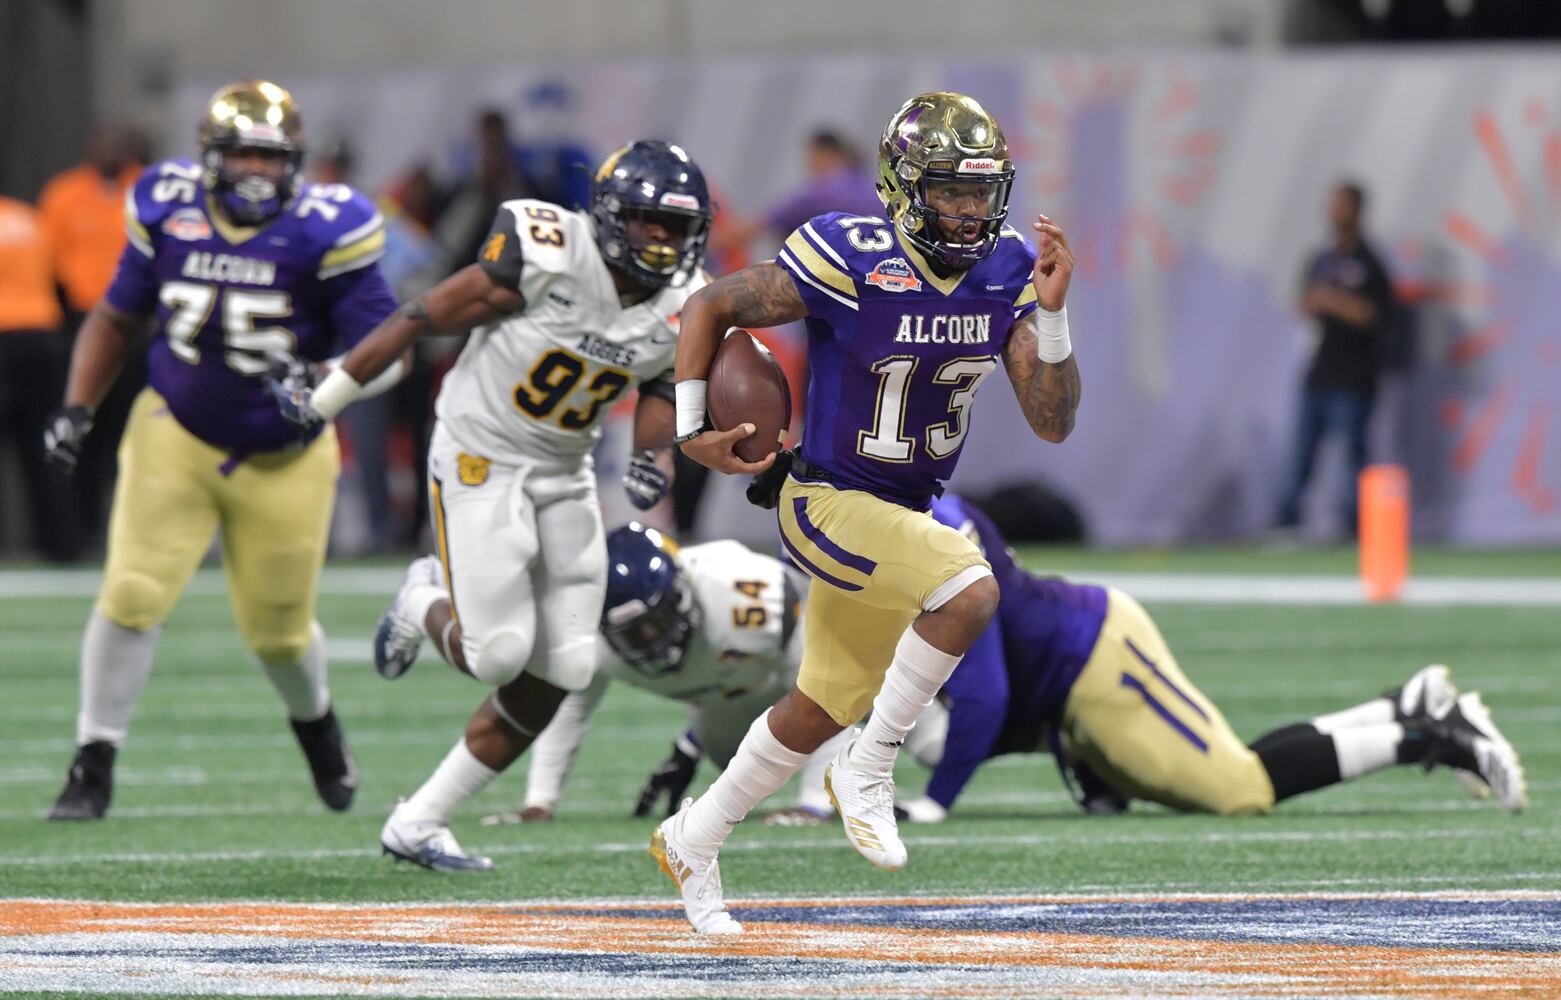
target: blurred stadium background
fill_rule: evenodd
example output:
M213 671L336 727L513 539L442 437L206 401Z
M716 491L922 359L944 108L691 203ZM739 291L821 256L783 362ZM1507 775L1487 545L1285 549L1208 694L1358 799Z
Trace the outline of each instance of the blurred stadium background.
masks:
M1069 302L1085 393L1076 433L1060 448L1031 443L1007 388L983 394L954 487L990 505L1015 539L1072 543L1021 549L1028 566L1130 585L1154 611L1185 667L1243 735L1383 689L1443 658L1486 697L1527 763L1533 806L1519 818L1461 798L1451 775L1398 771L1294 803L1251 825L1142 808L1108 828L1078 814L1047 760L1012 758L982 773L953 825L906 836L913 851L945 852L894 879L860 865L836 832L749 827L723 867L743 894L1060 895L1062 932L1085 896L1150 899L1101 935L1161 937L1188 914L1153 908L1172 893L1376 893L1345 916L1285 897L1268 910L1205 915L1191 936L1222 942L1270 933L1312 951L1172 950L1151 961L1043 940L1070 995L1189 994L1558 995L1554 904L1561 886L1557 586L1561 556L1561 7L1547 0L799 0L765 5L703 0L263 0L3 0L0 10L0 196L37 206L46 184L92 157L114 173L137 158L192 155L200 104L224 81L265 75L293 89L309 131L309 173L370 191L394 220L386 272L410 295L468 261L498 198L528 191L568 202L584 192L580 169L634 136L679 141L703 164L723 207L714 271L771 255L798 193L859 174L885 118L912 92L951 87L978 96L1007 128L1018 168L1012 219L1044 211L1064 223L1081 255ZM113 439L74 481L31 469L41 413L56 405L74 324L91 301L81 258L103 250L88 211L119 198L107 178L61 208L49 261L63 303L44 359L0 364L0 933L40 927L111 933L80 914L39 916L22 897L183 904L252 900L421 904L582 896L669 900L662 878L638 853L649 826L626 819L635 792L683 718L678 707L616 689L602 713L553 826L479 828L477 816L517 805L521 778L501 779L456 823L463 841L501 862L488 882L405 877L378 858L373 837L390 805L448 744L474 695L431 666L388 690L368 668L368 637L409 552L427 551L420 451L451 345L421 355L418 376L344 420L345 464L320 615L332 640L333 683L365 777L355 813L328 817L315 804L274 701L234 632L218 572L203 570L169 625L122 765L113 821L65 829L39 821L62 778L76 705L76 656L101 557ZM1298 307L1306 264L1329 243L1329 195L1346 179L1366 190L1365 232L1393 278L1370 435L1372 460L1408 468L1417 575L1402 606L1363 608L1338 497L1349 481L1341 441L1326 442L1298 532L1274 532L1316 331ZM243 980L254 992L560 990L829 996L837 981L784 978L809 950L646 972L608 959L655 949L600 936L568 946L607 957L523 981L526 967L443 953L432 924L394 930L407 950L384 961L468 971L450 981L377 979L361 954L320 951L303 960L342 971L340 981ZM773 521L741 501L741 483L687 478L656 519L692 538L736 537L773 551ZM102 979L47 978L117 944L104 936L52 966L0 950L0 993L23 971L50 988L108 989ZM631 514L617 483L628 448L619 422L597 456L609 526ZM767 332L800 388L805 361L798 331ZM893 995L927 995L960 983L885 978ZM189 981L140 965L145 991ZM251 909L223 919L266 928L278 912ZM213 919L193 908L162 914L168 927ZM1022 994L1037 981L1017 975L990 995ZM11 235L0 216L0 267Z

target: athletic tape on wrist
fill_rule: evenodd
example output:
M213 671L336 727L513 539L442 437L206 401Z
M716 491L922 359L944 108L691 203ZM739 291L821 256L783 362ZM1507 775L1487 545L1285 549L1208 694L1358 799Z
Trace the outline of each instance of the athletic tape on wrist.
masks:
M1054 312L1041 308L1036 310L1037 354L1041 361L1055 364L1066 360L1073 353L1069 335L1066 305Z
M309 404L319 416L328 421L333 419L362 393L362 386L342 368L334 368L315 390Z
M698 432L704 426L707 403L707 379L687 379L675 383L676 415L676 437L681 438Z

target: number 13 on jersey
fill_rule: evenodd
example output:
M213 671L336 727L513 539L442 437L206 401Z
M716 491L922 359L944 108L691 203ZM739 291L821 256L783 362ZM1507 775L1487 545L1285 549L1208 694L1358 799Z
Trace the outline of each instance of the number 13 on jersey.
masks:
M902 464L914 461L916 447L920 444L932 459L945 459L958 451L970 426L970 415L979 386L997 366L997 360L990 355L956 358L945 361L933 372L930 382L939 387L952 387L948 405L949 420L927 426L922 440L908 433L906 417L913 381L922 359L911 355L893 355L875 362L870 369L880 377L872 429L858 432L858 454L880 461Z

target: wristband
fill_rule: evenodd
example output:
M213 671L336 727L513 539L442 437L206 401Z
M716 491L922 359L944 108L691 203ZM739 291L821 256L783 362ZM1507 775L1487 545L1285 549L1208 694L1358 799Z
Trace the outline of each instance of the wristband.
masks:
M676 438L679 442L690 439L702 432L705 427L705 418L707 402L707 379L685 379L675 383Z
M1072 346L1069 336L1066 305L1054 312L1041 308L1036 310L1037 354L1041 361L1054 364L1064 362L1072 353Z
M362 392L362 386L342 368L334 368L314 391L310 398L310 406L325 421L334 420L345 407L357 399Z

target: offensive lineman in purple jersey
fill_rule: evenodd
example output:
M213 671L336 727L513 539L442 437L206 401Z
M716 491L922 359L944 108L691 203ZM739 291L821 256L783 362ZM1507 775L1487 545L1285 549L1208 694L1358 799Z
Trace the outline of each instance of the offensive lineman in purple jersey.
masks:
M1014 169L1000 128L974 99L939 91L910 99L890 120L880 143L878 188L888 219L824 214L792 234L778 258L717 281L691 298L684 311L676 364L678 439L687 455L723 473L763 472L749 492L763 506L779 505L781 540L795 563L811 576L803 662L794 689L754 723L727 769L705 794L656 829L650 850L678 886L690 921L700 933L740 933L723 902L716 853L737 822L790 777L822 743L873 710L867 725L832 762L825 782L854 848L876 866L895 871L907 860L894 817L892 767L906 734L998 609L998 588L980 551L967 537L927 516L928 503L955 468L978 386L1002 361L1031 428L1045 440L1061 442L1071 429L1081 390L1062 308L1074 262L1062 230L1042 215L1035 224L1039 255L1005 222ZM766 327L805 318L810 336L810 404L800 452L751 464L738 460L731 448L753 425L722 433L704 429L705 381L722 332L733 326Z
M314 617L317 582L326 547L340 457L334 432L304 433L281 416L267 381L273 366L285 366L290 382L304 379L341 344L353 345L396 307L376 264L384 248L384 223L370 200L345 185L298 186L304 148L299 114L289 93L271 82L226 85L209 102L198 132L202 161L171 160L149 167L126 198L127 245L104 301L88 316L75 346L64 406L49 418L44 437L51 459L73 467L97 407L143 328L145 318L155 313L157 334L149 349L149 385L135 403L121 446L104 579L83 638L76 756L51 820L102 819L111 798L113 762L151 668L157 635L219 529L231 598L239 630L282 699L322 800L332 810L348 809L356 786L355 766L332 708L326 680L325 637ZM404 360L380 388L398 379Z
M1216 706L1187 679L1152 619L1132 597L1118 590L1034 575L1019 567L996 527L982 511L955 495L933 501L932 516L975 540L989 561L1001 592L999 613L952 675L940 698L949 704L943 748L927 747L920 756L938 758L924 796L903 804L913 822L941 822L981 762L993 756L1051 748L1082 807L1089 813L1120 813L1134 797L1179 809L1230 815L1266 814L1276 802L1398 764L1451 767L1477 795L1493 795L1511 812L1526 804L1526 784L1517 753L1497 729L1477 692L1458 693L1441 664L1420 669L1403 686L1360 705L1275 729L1247 745L1235 735Z

